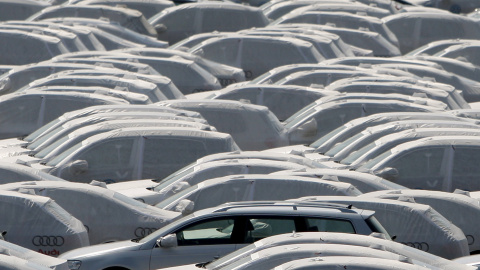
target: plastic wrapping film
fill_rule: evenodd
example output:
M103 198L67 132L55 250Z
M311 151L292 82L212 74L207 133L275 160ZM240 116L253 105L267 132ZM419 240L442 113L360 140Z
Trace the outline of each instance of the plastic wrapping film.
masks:
M167 99L156 86L155 84L140 80L133 80L104 75L96 76L60 76L63 74L54 74L44 78L34 81L29 84L29 88L36 88L44 86L80 86L105 87L113 89L126 89L125 91L144 94L150 97L155 103L161 96L161 99Z
M275 171L293 169L305 168L305 166L289 162L253 159L236 159L230 160L213 161L195 166L191 172L179 177L170 183L161 184L153 190L159 193L158 202L159 202L193 185L199 184L201 182L214 178L237 174L267 174Z
M51 121L66 112L87 107L96 105L117 104L129 104L125 100L96 94L57 92L29 91L27 92L17 93L5 95L0 97L1 104L0 111L1 111L0 124L2 132L1 137L4 138L25 136L32 132L36 129Z
M70 52L63 44L60 39L43 35L35 34L17 30L0 30L0 38L2 41L2 58L0 61L0 65L21 65L34 63L50 59L57 55Z
M235 34L231 34L227 36L209 39L201 43L190 50L194 54L213 61L243 69L247 80L251 80L276 67L293 63L317 63L324 59L313 46L311 43L299 39L286 37L248 36ZM281 54L285 57L275 57ZM248 60L250 59L256 59L256 61Z
M362 193L352 185L344 183L320 180L303 177L291 176L280 176L258 175L253 174L251 175L235 175L211 179L200 183L184 190L156 205L167 210L172 209L177 205L180 200L188 200L194 202L194 210L196 211L232 201L284 200L296 198L302 196L310 196L301 194L323 195L356 196Z
M104 6L83 6L68 5L64 6L54 6L46 8L28 18L28 20L37 21L53 18L70 17L82 17L107 20L111 22L115 22L133 31L150 36L155 36L155 29L150 25L141 12L135 10L124 8Z
M391 191L379 191L361 195L360 198L367 198L372 197L386 199L397 199L402 200L404 196L413 198L416 203L429 205L443 216L462 230L468 241L470 252L474 252L480 250L479 231L477 227L480 208L480 202L476 199L469 197L468 195L426 190L393 190Z
M135 80L139 80L144 81L155 84L160 92L156 97L155 101L151 100L154 102L165 99L184 99L184 96L168 77L157 75L144 74L125 71L124 70L108 68L103 68L99 68L91 69L84 69L68 70L57 73L60 75L69 75L94 76L105 75L114 76L122 79Z
M34 169L27 166L12 163L8 163L0 162L0 184L23 181L47 180L52 181L64 181L64 180L43 172Z
M336 134L326 134L329 135L321 139L322 143L318 142L314 143L317 148L317 152L321 153L329 150L334 145L337 143L347 139L368 127L388 123L394 121L400 121L420 119L425 119L425 121L436 120L448 120L463 121L462 118L454 117L447 113L435 113L413 112L398 112L394 113L382 113L370 115L366 117L353 119L338 129L333 131Z
M0 205L4 218L0 221L2 229L8 232L8 241L26 248L51 256L57 256L69 250L89 245L88 235L86 229L80 221L67 212L51 199L46 197L29 195L16 192L2 191L0 199L2 203Z
M450 259L469 255L468 241L462 230L449 221L430 206L426 205L384 199L341 197L305 197L300 200L313 201L325 201L339 203L350 204L359 209L366 209L375 211L375 216L391 236L396 236L396 241L445 258Z
M330 257L322 257L301 259L285 263L274 268L274 270L320 270L324 269L327 270L333 269L338 270L342 269L359 270L369 269L370 270L382 270L386 269L397 270L426 270L430 268L426 267L413 265L408 262L403 262L399 260L395 260L375 258L360 257L346 256L348 257L340 256L332 256Z
M216 31L234 32L242 29L246 29L254 27L265 27L269 22L267 18L260 9L253 7L226 2L199 2L197 3L188 3L168 8L157 14L149 19L150 23L155 26L161 26L162 31L158 35L158 39L168 41L171 45L177 42L195 34Z
M245 100L252 104L265 106L277 116L281 121L285 120L296 112L308 105L313 101L325 96L327 94L322 91L314 90L310 88L294 87L288 87L273 85L268 85L248 85L223 89L216 92L213 99L221 99L236 100L240 101Z
M3 270L47 270L51 269L51 268L38 264L34 263L18 257L6 255L0 252L0 268Z
M273 113L263 106L242 103L238 101L222 100L171 100L158 103L170 107L181 109L190 110L198 112L207 119L208 123L214 126L218 131L230 134L238 145L243 150L262 150L270 148L288 145L288 141L285 129Z
M69 270L66 260L55 258L51 256L44 255L38 252L13 244L9 242L0 240L0 256L9 256L11 260L14 256L15 257L43 267L47 269L64 270ZM6 257L3 257L0 261L1 262L9 261ZM15 265L18 267L20 264L18 261ZM26 269L21 267L18 269ZM17 269L16 267L11 269ZM44 268L38 268L43 270ZM0 267L2 269L6 269L1 267Z
M111 114L116 112L121 113L135 112L140 113L144 112L146 115L148 112L157 113L169 113L183 115L187 117L192 118L201 123L207 123L199 113L171 108L155 105L130 105L118 104L116 105L101 105L91 106L83 109L67 112L36 130L24 139L28 142L40 137L56 129L72 119L90 116L95 117L95 115L99 115L105 113Z
M300 144L311 143L351 120L373 114L385 112L439 112L436 108L405 102L393 100L372 100L352 99L347 100L332 102L321 104L311 109L310 115L306 116L292 116L286 124L288 131L290 140L290 144ZM309 121L314 122L310 126Z
M451 135L449 136L439 136L429 137L401 144L384 153L386 154L391 153L387 158L378 162L370 171L379 175L390 169L387 164L394 166L397 171L397 176L395 176L395 181L408 187L420 188L434 190L440 190L450 192L458 188L466 190L478 190L478 185L476 181L472 181L476 176L476 172L472 170L477 166L473 163L476 159L476 153L480 143L476 136ZM394 159L400 155L410 154L409 159ZM429 155L435 151L437 154L437 159L430 159ZM409 175L405 169L406 162L410 164ZM433 168L437 168L441 165L442 171ZM397 163L392 165L392 161Z
M336 181L348 183L353 185L359 190L364 193L380 190L405 189L407 188L386 180L380 177L375 176L367 173L363 173L354 171L331 169L301 169L299 170L288 170L271 173L273 175L293 175L306 177L310 177L318 179Z
M234 266L241 265L238 269L272 269L276 266L291 261L306 258L319 258L336 256L362 257L384 259L408 262L420 266L424 266L428 269L432 269L433 266L417 264L409 260L409 258L384 250L379 246L374 246L368 247L333 244L329 244L321 245L316 243L314 244L299 244L279 246L264 249L250 255L250 260L244 259L243 263L239 262Z
M250 245L236 251L211 264L211 269L218 269L227 264L230 264L251 254L270 247L299 244L318 244L322 245L331 244L349 245L353 246L372 247L394 253L406 257L414 263L418 265L428 265L434 267L429 269L457 270L464 269L476 269L475 267L453 262L452 261L400 243L385 239L383 234L373 233L369 236L357 234L350 234L346 238L344 233L322 232L302 232L300 233L293 233L277 235L262 239Z
M39 195L49 197L71 214L80 220L88 230L88 236L91 244L97 244L114 241L126 240L145 236L167 224L173 219L178 216L178 213L168 211L149 206L111 190L97 186L86 184L66 182L62 182L43 181L41 182L26 182L14 183L2 186L2 189L15 191L24 190L31 190ZM76 203L72 204L73 199Z
M65 179L80 182L89 182L93 179L111 182L116 182L137 179L162 178L187 165L201 157L209 154L239 150L237 146L230 135L223 133L207 131L191 128L176 128L146 127L144 128L126 128L103 133L92 136L78 144L60 159L53 160L48 166L55 166L49 173L60 176ZM84 170L80 168L75 169L75 161L85 159L89 166ZM142 157L141 168L129 161L138 159ZM144 140L145 149L138 146L139 141ZM132 179L133 175L140 176Z

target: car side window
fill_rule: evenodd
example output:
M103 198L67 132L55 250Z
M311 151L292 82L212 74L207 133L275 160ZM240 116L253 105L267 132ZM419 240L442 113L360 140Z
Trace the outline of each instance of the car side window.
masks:
M347 220L334 219L324 218L306 218L307 226L307 231L311 231L316 232L318 231L323 232L334 232L351 233L355 233L355 230L351 222Z
M94 169L101 168L109 166L119 167L126 166L130 163L130 159L134 141L133 139L113 139L101 142L90 147L84 152L79 155L78 159L86 160L88 163L90 169Z
M201 221L187 226L176 232L178 246L203 245L234 244L232 237L234 233L235 224L235 220L232 218L225 218L223 219L210 219L206 221Z
M246 242L249 243L254 242L263 238L279 234L290 233L297 230L294 217L288 218L264 217L257 218L247 218L246 238Z

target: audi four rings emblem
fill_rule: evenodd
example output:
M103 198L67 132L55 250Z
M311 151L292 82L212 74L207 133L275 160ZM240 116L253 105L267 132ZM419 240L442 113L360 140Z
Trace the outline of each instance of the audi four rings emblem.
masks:
M148 235L157 230L157 228L147 228L139 227L137 228L136 228L134 233L136 237L144 237Z
M61 236L45 236L47 235L39 236L38 235L33 237L32 242L34 246L62 246L64 243L64 238Z
M427 251L429 250L429 246L428 243L424 242L404 242L402 243L408 246L416 248L423 251Z

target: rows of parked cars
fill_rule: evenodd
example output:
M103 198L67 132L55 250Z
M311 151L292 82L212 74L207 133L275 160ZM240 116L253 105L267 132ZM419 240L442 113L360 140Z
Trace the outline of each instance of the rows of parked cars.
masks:
M480 216L479 166L480 136L480 24L474 1L310 0L226 0L222 1L148 0L0 0L0 215L0 269L130 270L157 269L256 269L476 269L480 264L480 232L476 225Z

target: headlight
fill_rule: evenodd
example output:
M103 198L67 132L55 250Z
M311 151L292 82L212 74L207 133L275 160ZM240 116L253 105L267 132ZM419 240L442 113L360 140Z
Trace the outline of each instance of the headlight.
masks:
M72 270L76 270L80 269L81 265L82 262L78 260L69 260L67 261L68 265L68 268Z

